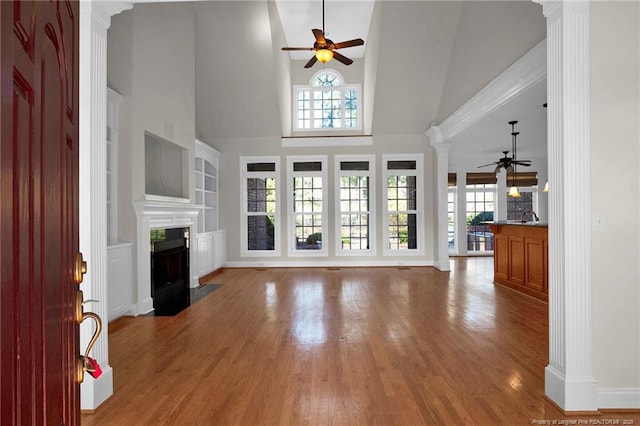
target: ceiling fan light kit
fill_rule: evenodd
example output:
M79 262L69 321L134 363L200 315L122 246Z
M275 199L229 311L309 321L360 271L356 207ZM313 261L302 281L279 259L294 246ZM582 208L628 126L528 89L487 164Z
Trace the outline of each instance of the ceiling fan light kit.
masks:
M324 0L322 2L322 30L318 29L312 29L315 39L313 47L282 47L282 51L305 51L303 50L315 51L314 56L305 64L304 68L310 68L318 61L325 63L334 58L345 65L353 64L352 60L337 52L335 50L364 45L364 41L360 38L342 42L336 43L325 37L325 17Z
M323 63L325 63L329 61L333 58L334 55L332 51L328 49L320 49L315 52L315 55L316 59Z

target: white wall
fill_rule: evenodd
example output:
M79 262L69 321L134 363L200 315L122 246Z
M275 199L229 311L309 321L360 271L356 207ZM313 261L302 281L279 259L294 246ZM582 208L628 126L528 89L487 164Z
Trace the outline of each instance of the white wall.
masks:
M636 2L591 2L591 184L592 215L601 215L604 221L604 232L594 232L592 236L592 261L594 374L601 391L619 392L626 389L635 389L635 408L640 407L640 187L640 64L640 5ZM606 407L601 400L600 407Z
M220 165L219 191L220 203L220 229L232 230L229 235L237 235L227 239L227 259L232 264L246 263L251 264L272 262L277 264L307 262L319 263L344 262L359 262L366 264L385 261L402 262L406 264L422 264L433 261L433 246L435 219L434 203L432 196L434 190L431 170L432 154L425 135L395 135L374 137L374 145L369 147L325 147L316 149L310 148L281 148L281 138L216 138L211 141L222 153ZM282 242L281 251L283 255L279 257L256 257L244 258L240 257L240 244L239 235L241 215L237 213L241 210L239 156L278 155L281 159L281 195L286 195L286 155L327 155L329 168L328 179L329 188L334 187L333 163L335 155L356 154L375 154L377 175L376 211L377 225L376 239L377 256L369 257L337 257L333 255L334 250L333 241L329 242L329 256L322 258L315 257L311 258L297 257L293 259L286 256L287 248L284 244L286 237L286 215L282 216L281 229L278 236ZM382 257L382 178L381 171L383 153L424 153L424 174L423 191L421 195L425 197L425 254L421 256ZM328 212L334 212L334 199L330 190ZM334 235L333 215L329 214L329 234ZM284 196L282 209L287 208Z
M192 6L181 4L160 4L154 5L138 4L133 9L114 16L108 34L108 85L123 95L124 99L119 145L119 238L124 241L133 241L135 254L136 218L132 202L143 199L145 190L145 131L155 134L188 150L188 176L189 199L194 200L195 97L194 16ZM132 275L137 278L137 268L134 260ZM132 303L136 304L137 294L134 290ZM137 288L135 281L133 287Z
M440 123L475 94L478 90L486 85L538 43L546 37L546 24L541 5L531 1L468 1L461 4L455 40L446 72L446 79L436 119Z
M282 56L286 56L285 52L274 52L267 1L210 1L194 3L196 35L196 106L198 135L204 141L211 143L214 137L228 138L237 137L263 137L282 136L281 102L289 102L285 98L281 100L277 89L283 85L281 78L287 73L286 66L282 66Z

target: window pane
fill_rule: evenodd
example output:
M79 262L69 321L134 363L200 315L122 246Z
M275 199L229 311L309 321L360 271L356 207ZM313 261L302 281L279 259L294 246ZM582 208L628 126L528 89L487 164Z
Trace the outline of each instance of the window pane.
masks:
M340 204L341 212L340 222L341 226L341 237L340 246L342 250L352 251L355 250L369 250L369 215L366 207L368 206L368 196L369 176L342 176L340 179L340 190L341 200ZM341 162L341 169L360 170L369 170L369 162Z
M248 244L248 250L275 250L274 238L275 222L275 216L271 215L267 215L263 216L247 216Z
M274 172L275 170L275 163L248 163L247 166L247 171L250 172Z
M320 162L296 162L293 166L293 170L297 172L300 171L321 171L322 169L322 163ZM298 179L300 178L296 178L294 179Z
M406 160L400 161L390 160L387 165L387 169L390 170L415 170L416 168L416 161L412 160Z

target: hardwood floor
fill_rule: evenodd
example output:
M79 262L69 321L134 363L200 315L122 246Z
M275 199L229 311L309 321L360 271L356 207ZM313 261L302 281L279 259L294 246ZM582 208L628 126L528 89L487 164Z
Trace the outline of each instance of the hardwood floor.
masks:
M93 414L82 414L82 425L429 425L433 424L530 425L538 421L560 419L584 420L629 419L640 425L640 413L604 413L599 416L565 416L544 397L544 369L547 364L547 304L493 284L493 258L454 259L452 273L443 273L428 267L394 268L338 268L226 269L212 280L224 285L175 317L127 317L110 324L109 347L114 376L114 395Z

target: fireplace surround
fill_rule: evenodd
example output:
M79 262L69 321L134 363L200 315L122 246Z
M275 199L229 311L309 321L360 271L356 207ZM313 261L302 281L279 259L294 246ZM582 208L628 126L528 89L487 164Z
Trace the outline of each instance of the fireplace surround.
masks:
M189 272L188 287L198 287L196 256L195 252L190 251L196 246L195 239L197 224L198 208L187 199L168 197L162 197L146 195L144 200L134 202L134 207L137 219L136 254L136 260L134 264L137 270L137 290L133 290L138 299L132 305L132 313L139 315L151 312L154 308L152 293L151 260L151 243L150 239L151 231L159 229L182 228L188 229L188 268Z

